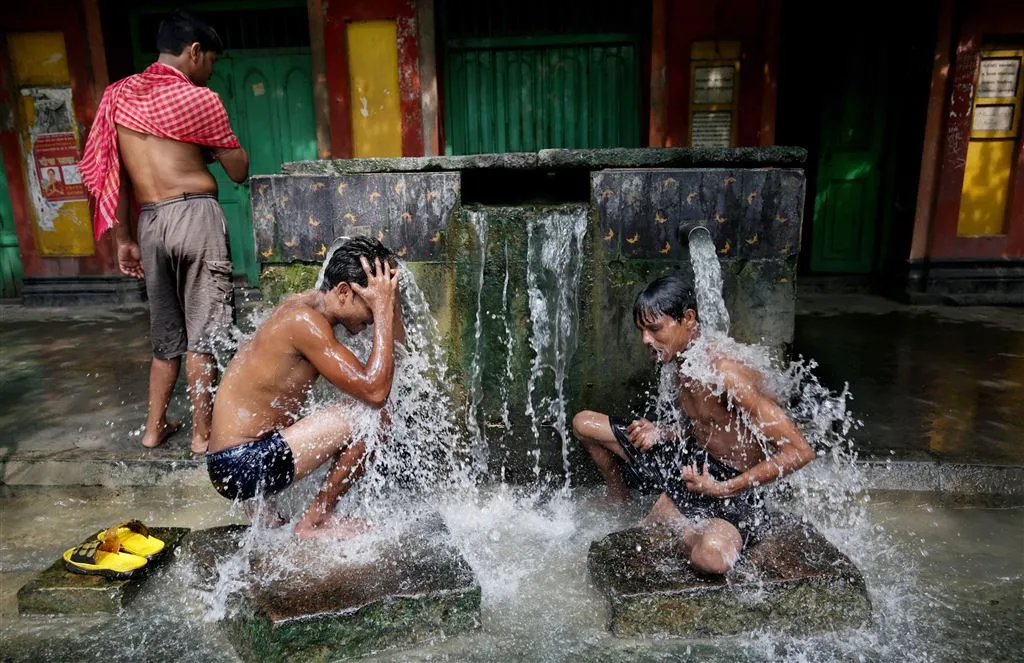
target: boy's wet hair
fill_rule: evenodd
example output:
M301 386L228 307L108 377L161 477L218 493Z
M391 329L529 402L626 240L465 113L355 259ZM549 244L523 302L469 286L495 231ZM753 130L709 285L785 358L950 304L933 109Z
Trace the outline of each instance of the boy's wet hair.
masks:
M158 27L156 43L158 52L179 55L193 43L198 42L202 51L221 53L223 49L223 43L219 35L213 27L189 13L182 10L175 10L171 14L161 21Z
M686 310L691 309L697 314L696 300L693 291L682 277L674 274L670 274L658 278L651 282L637 297L634 303L633 311L634 323L639 328L651 322L662 314L670 316L678 322L683 320Z
M365 237L357 237L348 240L334 251L324 273L324 277L320 289L324 292L328 292L342 282L359 285L364 288L368 282L368 277L360 262L360 257L365 257L370 266L371 271L375 270L374 260L379 258L382 264L395 264L395 257L393 252L376 239Z

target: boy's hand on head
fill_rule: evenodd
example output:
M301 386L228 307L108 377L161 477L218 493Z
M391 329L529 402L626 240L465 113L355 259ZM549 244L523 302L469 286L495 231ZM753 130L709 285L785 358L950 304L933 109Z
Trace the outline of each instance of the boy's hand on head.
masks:
M349 284L354 292L365 300L373 310L375 318L380 314L387 313L393 310L398 283L398 270L392 266L383 264L379 258L375 258L373 268L364 256L360 256L360 262L367 276L367 287L362 287L355 283Z

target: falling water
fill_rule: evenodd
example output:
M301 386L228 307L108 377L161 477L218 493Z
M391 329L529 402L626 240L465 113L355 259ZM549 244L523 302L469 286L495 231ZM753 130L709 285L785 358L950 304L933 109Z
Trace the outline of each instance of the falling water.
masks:
M450 393L447 360L439 329L424 295L410 270L401 262L399 278L402 317L405 330L405 344L396 344L395 371L391 391L385 407L391 421L387 430L382 430L380 417L377 411L340 392L324 380L318 381L301 417L333 403L344 402L353 414L353 438L366 441L369 460L366 473L351 492L354 499L366 504L390 497L397 486L420 494L437 489L462 493L475 485L486 465L486 449L480 439L466 438L457 422L457 409ZM372 332L350 335L341 325L334 329L339 341L365 363L372 347ZM326 472L324 468L302 483L304 489L293 491L288 500L297 509L307 503ZM327 253L317 283L321 283L326 266L337 247L344 243L345 238L338 238Z
M530 418L532 432L538 445L535 474L539 474L540 425L551 425L560 437L566 487L569 483L571 471L568 457L570 441L567 425L566 400L564 390L567 368L575 349L576 340L578 288L582 268L583 240L587 226L587 212L585 208L577 207L548 213L532 221L528 226L528 262L527 283L531 321L530 344L534 354L528 385L526 413ZM553 380L553 393L539 394L539 382L547 377Z
M505 367L500 389L501 409L500 413L503 432L503 439L511 433L510 410L508 400L508 391L514 377L513 370L514 345L515 339L513 332L511 318L509 311L508 289L510 276L508 246L508 241L504 241L504 249L505 271L502 292L502 308L500 314L503 321L503 339L506 351L505 358ZM504 468L502 468L502 480L504 480Z
M703 227L696 227L689 234L689 250L691 262L695 277L695 292L697 300L697 308L701 322L702 329L727 334L729 330L730 320L723 298L723 284L721 271L714 243L709 231Z
M478 421L480 407L483 397L481 382L482 367L481 356L481 341L483 322L483 292L486 262L487 220L484 212L475 210L467 212L468 219L477 235L480 250L477 301L474 336L474 349L471 363L469 397L467 407L467 427L475 449L487 450L486 432ZM486 470L487 458L485 453L478 461L482 472Z

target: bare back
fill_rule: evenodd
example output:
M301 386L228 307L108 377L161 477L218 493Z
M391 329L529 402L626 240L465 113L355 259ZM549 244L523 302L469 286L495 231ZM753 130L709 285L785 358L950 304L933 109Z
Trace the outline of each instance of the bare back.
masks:
M747 423L740 418L737 406L729 407L728 392L716 396L708 386L694 379L684 378L678 399L678 404L691 420L696 438L707 450L710 455L734 469L744 471L766 459L764 450ZM736 362L729 362L728 369L734 385L738 383L743 388L763 393L761 376L757 371Z
M117 125L119 148L124 167L132 183L138 202L145 204L179 196L184 193L217 193L217 183L207 167L202 147L195 144L165 139L142 133Z
M211 453L259 438L275 430L282 429L294 423L311 387L320 373L292 342L297 326L307 324L309 316L323 316L312 307L309 296L295 295L281 304L240 349L228 366L216 395L209 449Z

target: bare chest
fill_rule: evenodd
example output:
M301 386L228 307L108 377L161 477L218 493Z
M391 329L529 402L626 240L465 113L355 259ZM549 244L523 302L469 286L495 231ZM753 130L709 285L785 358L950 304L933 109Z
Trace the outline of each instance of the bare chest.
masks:
M742 420L737 409L729 407L725 396L717 396L705 387L698 386L680 389L679 406L690 420L694 436L710 455L739 470L744 470L763 460L764 456L763 450Z

